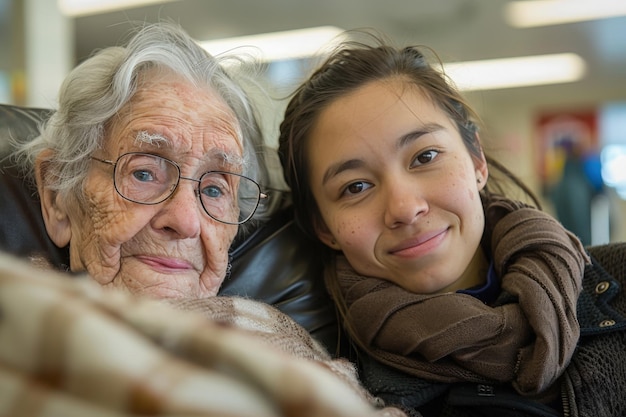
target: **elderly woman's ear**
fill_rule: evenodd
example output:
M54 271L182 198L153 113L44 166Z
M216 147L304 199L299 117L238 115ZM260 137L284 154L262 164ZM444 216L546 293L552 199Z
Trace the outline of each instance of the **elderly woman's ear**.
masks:
M35 173L38 191L41 202L42 215L48 234L53 242L60 247L64 247L69 244L71 236L70 220L64 203L60 197L58 192L49 187L50 180L49 163L50 157L53 151L48 149L41 152L36 161L35 166Z

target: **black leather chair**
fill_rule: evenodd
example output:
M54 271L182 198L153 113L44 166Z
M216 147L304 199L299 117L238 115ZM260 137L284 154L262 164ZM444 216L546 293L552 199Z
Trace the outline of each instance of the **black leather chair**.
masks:
M333 353L338 343L338 328L334 309L324 288L321 271L321 265L311 242L297 229L288 206L276 213L269 222L259 227L232 248L232 267L230 276L226 279L220 291L220 295L238 295L260 300L273 305L293 318L324 344ZM42 218L39 200L31 178L23 177L6 157L12 150L8 140L10 136L26 139L34 138L37 134L37 124L51 113L45 109L33 109L0 104L0 250L22 256L43 255L55 266L69 265L69 248L59 248L48 238Z

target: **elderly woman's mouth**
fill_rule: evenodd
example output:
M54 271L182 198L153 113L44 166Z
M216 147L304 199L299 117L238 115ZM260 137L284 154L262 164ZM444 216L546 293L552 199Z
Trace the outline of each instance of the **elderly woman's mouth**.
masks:
M157 270L169 272L184 271L195 270L194 266L189 262L183 259L162 256L146 255L139 255L135 258L152 268Z

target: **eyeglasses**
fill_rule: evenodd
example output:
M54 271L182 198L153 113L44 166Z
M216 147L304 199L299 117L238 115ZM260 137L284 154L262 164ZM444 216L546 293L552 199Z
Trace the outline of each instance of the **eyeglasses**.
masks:
M267 195L261 192L260 185L253 180L243 175L225 171L209 171L201 175L199 179L190 178L181 176L180 166L173 161L153 154L133 152L120 155L116 161L105 160L94 157L90 159L114 166L113 176L115 189L120 196L129 201L146 205L158 204L166 200L175 192L181 179L197 182L198 186L196 193L204 210L211 218L222 223L236 225L243 224L252 217L262 199L266 199Z

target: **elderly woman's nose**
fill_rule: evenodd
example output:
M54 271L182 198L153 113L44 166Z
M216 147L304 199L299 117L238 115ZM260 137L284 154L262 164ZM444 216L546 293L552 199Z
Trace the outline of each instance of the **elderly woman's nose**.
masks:
M200 234L201 226L201 222L205 214L198 199L194 183L181 182L172 196L164 202L153 224L156 228L169 231L176 234L180 238L195 238Z

